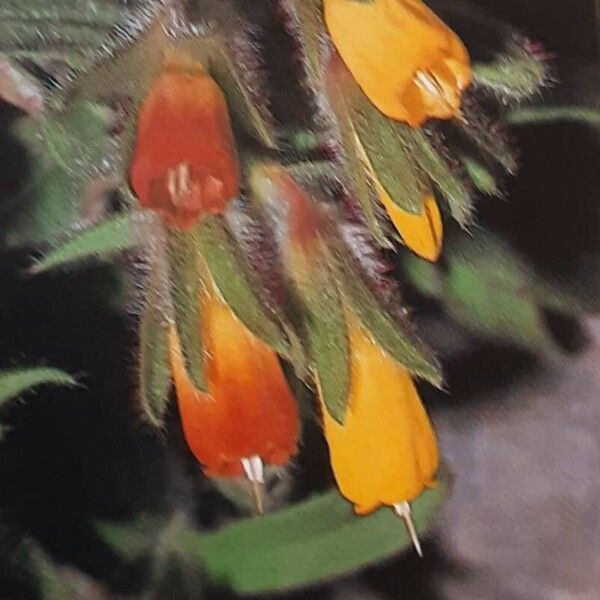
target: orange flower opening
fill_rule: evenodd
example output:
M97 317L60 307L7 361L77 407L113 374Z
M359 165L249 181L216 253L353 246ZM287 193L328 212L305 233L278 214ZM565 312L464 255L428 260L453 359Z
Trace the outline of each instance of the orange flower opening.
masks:
M391 358L371 340L353 316L349 318L349 334L351 354L351 386L345 422L342 426L330 416L322 405L324 429L330 452L330 459L336 481L343 496L353 503L356 514L366 514L383 505L399 508L402 504L415 498L427 487L434 485L434 478L439 462L436 439L429 420L408 372Z
M460 110L462 92L469 84L472 76L467 52L459 38L419 0L324 0L324 18L334 45L358 84L373 104L388 117L408 123L411 127L418 127L429 117L448 119L457 116Z
M296 405L282 371L276 354L246 328L212 289L200 298L202 319L200 330L204 351L204 373L207 384L206 393L197 389L188 376L176 332L172 329L170 335L171 363L179 411L185 438L192 452L208 476L235 476L244 473L243 462L257 456L266 464L284 465L295 452L299 426Z
M158 212L167 226L183 230L191 228L202 215L222 213L230 200L237 196L239 182L237 156L225 98L214 80L196 63L183 59L179 61L171 59L165 65L164 73L158 78L142 102L137 123L137 132L130 172L130 184L142 207Z

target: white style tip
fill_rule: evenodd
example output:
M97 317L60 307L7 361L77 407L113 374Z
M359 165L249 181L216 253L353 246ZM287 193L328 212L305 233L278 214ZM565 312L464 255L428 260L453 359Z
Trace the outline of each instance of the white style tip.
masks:
M405 501L393 505L394 513L403 520L413 545L419 557L423 558L422 548L411 516L411 509L409 503Z

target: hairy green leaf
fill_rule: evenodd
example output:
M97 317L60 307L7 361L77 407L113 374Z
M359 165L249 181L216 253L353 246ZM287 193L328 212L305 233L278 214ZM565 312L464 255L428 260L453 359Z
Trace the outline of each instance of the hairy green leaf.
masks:
M14 247L38 244L56 239L76 220L86 188L89 184L91 174L105 151L107 142L108 113L103 109L86 101L74 105L64 112L47 116L39 120L24 120L15 132L33 152L32 175L19 196L13 199L9 207L12 211L4 237L4 244Z
M77 384L76 380L70 375L60 370L47 367L36 367L32 368L17 368L8 370L0 371L0 408L10 400L31 389L40 385L48 384L52 385L73 386Z
M255 67L250 68L249 61L243 61L243 55L253 51L252 43L248 42L245 47L243 52L234 53L231 48L226 46L226 42L221 40L213 43L210 54L209 65L210 72L226 96L232 114L237 124L258 141L268 148L277 148L278 144L273 118L263 98L264 92L258 88L262 83Z
M135 10L135 15L130 19L131 27L121 27L118 32L104 48L101 54L90 68L81 70L65 87L62 94L67 101L83 99L95 102L101 102L116 98L123 100L131 99L135 108L160 72L165 49L171 46L171 39L161 21L157 18L163 5L160 0L151 0Z
M487 195L495 195L499 193L498 185L493 175L484 164L468 156L464 156L461 161L465 171L471 180L475 188L479 191Z
M0 10L0 21L7 25L11 23L28 23L39 27L45 24L53 23L58 25L75 23L95 27L112 27L117 20L128 13L122 3L118 3L108 0L46 0L43 4L37 0L3 0Z
M168 404L171 385L169 355L167 339L168 331L168 324L164 315L159 309L160 303L154 303L153 294L149 294L140 317L139 330L139 351L138 366L139 370L138 393L141 407L146 420L155 427L161 427L163 423Z
M482 111L472 105L465 113L465 118L460 121L454 121L453 125L459 134L463 136L476 147L484 157L488 157L510 174L514 174L517 169L517 161L514 149L509 142L507 135L499 128L498 123L492 123Z
M64 244L52 250L35 262L30 271L35 274L59 267L64 267L91 258L100 258L105 259L109 256L129 249L135 246L138 241L134 232L134 228L131 217L127 215L113 218L105 221L94 227L84 231L76 235Z
M362 324L371 334L380 346L392 357L412 373L429 381L436 386L441 386L442 380L439 365L431 353L415 335L408 323L400 323L386 312L362 280L361 276L352 268L340 262L338 271L345 299Z
M488 89L501 98L519 102L531 97L544 85L547 79L547 68L543 61L519 44L514 43L509 45L508 50L497 55L495 60L485 63L480 62L472 65L473 75L475 84Z
M117 3L107 0L46 0L42 2L35 0L3 0L0 10L0 54L16 60L28 59L42 66L50 59L61 62L72 68L78 68L92 61L94 53L107 42L111 29L126 19L129 14L128 9L121 3Z
M202 255L218 290L231 309L247 328L259 338L285 356L290 356L290 345L280 326L276 322L275 317L259 297L247 262L243 257L239 247L221 220L215 218L206 220L199 226L196 233L202 251Z
M427 178L423 177L405 145L401 130L409 128L386 117L377 109L370 102L358 89L352 102L352 118L358 141L363 148L371 170L396 205L408 213L421 214L423 209L423 199L429 192Z
M348 101L347 88L348 82L337 72L330 69L327 78L328 99L334 113L341 143L342 159L345 175L352 195L359 205L363 213L367 227L379 245L391 249L393 245L382 225L384 210L382 206L377 200L372 179L368 174L371 168L368 156L361 142L353 120L350 106Z
M461 180L448 166L421 130L412 129L405 127L403 131L408 150L416 163L431 180L447 202L453 217L461 226L465 226L470 222L472 211L472 202L470 191Z
M323 0L284 0L283 4L288 10L293 19L296 37L300 40L306 72L309 80L315 87L320 85L322 70L322 53L324 26L322 15L323 7Z
M18 108L30 116L39 116L44 106L44 100L41 86L36 83L32 75L18 65L14 64L0 57L0 99Z
M333 282L333 275L329 269L323 268L311 278L308 286L298 286L306 311L306 324L311 360L315 374L320 396L330 414L338 423L343 424L350 390L350 353L346 321L343 305L337 286Z
M40 133L42 141L41 148L53 163L76 179L83 178L96 166L106 148L111 115L105 107L88 102L77 102L63 112L52 115L41 121Z
M204 289L199 266L200 245L193 233L185 233L173 231L169 236L170 285L172 299L174 307L175 325L178 334L187 371L195 386L201 390L205 389L203 369L204 358L200 330L201 317L200 298Z

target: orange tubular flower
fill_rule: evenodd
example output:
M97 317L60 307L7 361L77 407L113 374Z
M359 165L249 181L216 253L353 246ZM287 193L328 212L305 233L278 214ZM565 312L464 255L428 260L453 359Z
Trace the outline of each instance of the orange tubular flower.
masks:
M262 483L262 464L283 465L295 452L299 426L296 406L275 353L247 329L217 296L212 289L201 297L202 322L200 330L204 351L204 372L207 388L206 393L197 389L188 376L177 336L173 329L170 336L171 364L181 421L186 441L208 476L234 476L246 473L251 481Z
M374 105L388 117L408 123L411 127L418 127L429 117L444 119L455 117L459 113L462 91L470 84L471 76L468 54L459 38L419 0L324 0L324 18L334 45L358 84Z
M227 205L238 193L238 166L226 101L218 86L199 64L185 59L171 60L166 64L164 73L157 79L143 101L139 114L134 152L130 170L130 184L141 206L158 212L167 226L183 230L191 228L203 214L217 214L223 212Z
M349 331L351 362L351 384L347 412L343 426L337 422L322 407L325 435L329 446L331 462L335 478L343 496L353 503L356 514L367 514L382 505L392 506L402 516L408 501L413 500L427 487L432 487L438 466L438 452L434 432L408 372L384 353L365 333L354 317L349 319Z

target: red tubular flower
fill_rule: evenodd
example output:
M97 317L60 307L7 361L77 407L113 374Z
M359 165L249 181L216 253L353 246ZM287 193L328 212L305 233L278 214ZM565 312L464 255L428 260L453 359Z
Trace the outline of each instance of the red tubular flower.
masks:
M208 476L237 476L245 472L252 479L261 477L248 474L248 465L251 461L281 466L295 453L299 426L296 406L275 353L247 329L218 297L213 290L202 297L202 321L200 330L204 351L204 371L208 391L203 392L195 388L187 373L176 333L172 331L170 340L172 369L181 421L187 443Z
M167 226L183 230L190 229L203 214L217 214L223 212L229 201L237 196L239 182L237 157L225 98L216 83L198 64L188 60L171 60L166 64L164 73L157 79L143 101L139 114L134 152L130 170L130 184L141 206L158 212Z

